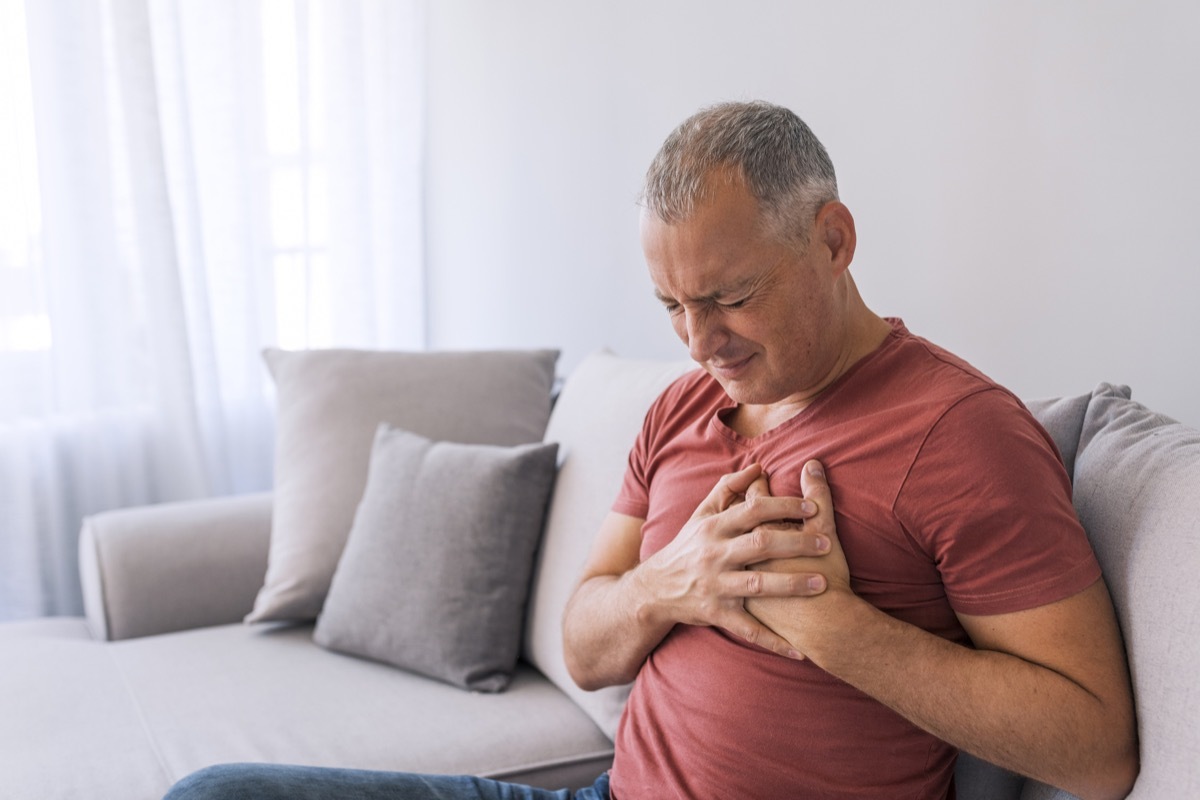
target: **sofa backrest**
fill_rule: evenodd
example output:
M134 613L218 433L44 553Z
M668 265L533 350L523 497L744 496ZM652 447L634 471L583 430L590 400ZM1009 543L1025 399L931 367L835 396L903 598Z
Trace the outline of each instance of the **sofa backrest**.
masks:
M577 686L567 672L562 653L561 614L578 578L597 531L608 512L623 479L628 454L653 400L677 377L697 366L691 361L674 362L624 359L602 350L586 358L567 378L551 414L544 441L560 443L560 468L548 510L546 524L534 574L526 620L523 655L581 707L610 739L614 737L618 720L628 694L627 685L587 693Z

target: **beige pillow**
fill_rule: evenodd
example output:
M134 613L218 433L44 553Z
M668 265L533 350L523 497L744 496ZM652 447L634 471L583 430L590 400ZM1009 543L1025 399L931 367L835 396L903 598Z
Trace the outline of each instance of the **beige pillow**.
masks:
M277 421L272 532L266 579L247 622L315 619L320 612L365 486L373 437L380 423L388 423L434 440L510 446L541 441L549 413L557 351L401 352L338 350L288 351L269 349L263 354L277 387Z
M547 442L559 442L560 467L549 509L529 602L524 656L575 701L611 739L628 695L629 686L611 687L586 693L569 676L562 655L561 616L597 533L620 488L629 454L651 403L675 378L698 367L691 361L658 361L623 359L603 350L586 358L568 377L556 402L545 436Z

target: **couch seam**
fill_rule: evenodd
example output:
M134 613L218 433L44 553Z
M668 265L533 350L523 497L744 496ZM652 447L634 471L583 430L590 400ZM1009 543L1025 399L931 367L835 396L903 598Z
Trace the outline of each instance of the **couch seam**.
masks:
M141 701L133 690L127 675L111 649L117 645L110 644L105 645L106 654L117 673L127 696L133 704L137 717L140 726L155 760L158 764L164 781L168 789L174 782L163 755L152 733Z

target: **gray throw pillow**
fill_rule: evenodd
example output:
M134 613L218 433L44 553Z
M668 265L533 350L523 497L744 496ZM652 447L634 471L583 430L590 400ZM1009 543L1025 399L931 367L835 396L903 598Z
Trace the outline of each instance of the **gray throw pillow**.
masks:
M269 349L263 354L277 387L277 421L272 529L267 572L248 622L315 619L320 611L364 490L373 436L383 422L438 440L511 446L541 441L549 416L557 350L404 352L341 350L288 351Z
M556 471L557 444L532 444L509 447L436 442L413 433L383 425L375 436L366 488L314 633L314 642L329 649L377 660L472 690L492 692L506 689L519 654L532 565Z
M1059 450L1069 477L1073 480L1076 460L1081 432L1091 396L1090 392L1084 394L1066 397L1038 399L1026 401L1026 406L1038 421L1050 434Z

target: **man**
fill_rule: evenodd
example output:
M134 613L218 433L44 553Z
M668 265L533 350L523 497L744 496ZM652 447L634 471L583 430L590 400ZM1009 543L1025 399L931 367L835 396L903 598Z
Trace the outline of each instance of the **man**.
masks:
M565 615L566 657L575 679L588 689L637 678L618 733L611 787L617 797L947 797L950 792L955 746L1086 797L1124 797L1137 773L1137 755L1129 684L1110 601L1070 502L1068 481L1050 441L1015 399L964 363L866 308L848 271L855 250L855 222L837 196L833 167L812 132L789 111L764 104L730 104L702 111L672 133L650 169L643 200L642 241L652 280L678 334L704 371L679 380L651 408L623 486ZM769 521L809 516L766 494L805 496L818 508L796 534Z
M1130 687L1111 602L1071 505L1069 482L1050 440L1013 397L958 359L866 308L848 271L856 241L853 217L839 199L832 164L809 128L787 109L753 102L703 109L671 134L649 170L643 197L642 241L652 281L677 333L703 368L677 381L654 403L631 454L626 479L564 614L565 656L572 675L585 688L635 682L617 734L614 768L575 798L952 798L955 747L1066 789L1086 799L1124 797L1138 770ZM374 797L567 797L468 778L236 767L213 770L179 784L175 797L260 796L267 783L283 796L294 786L370 787Z

